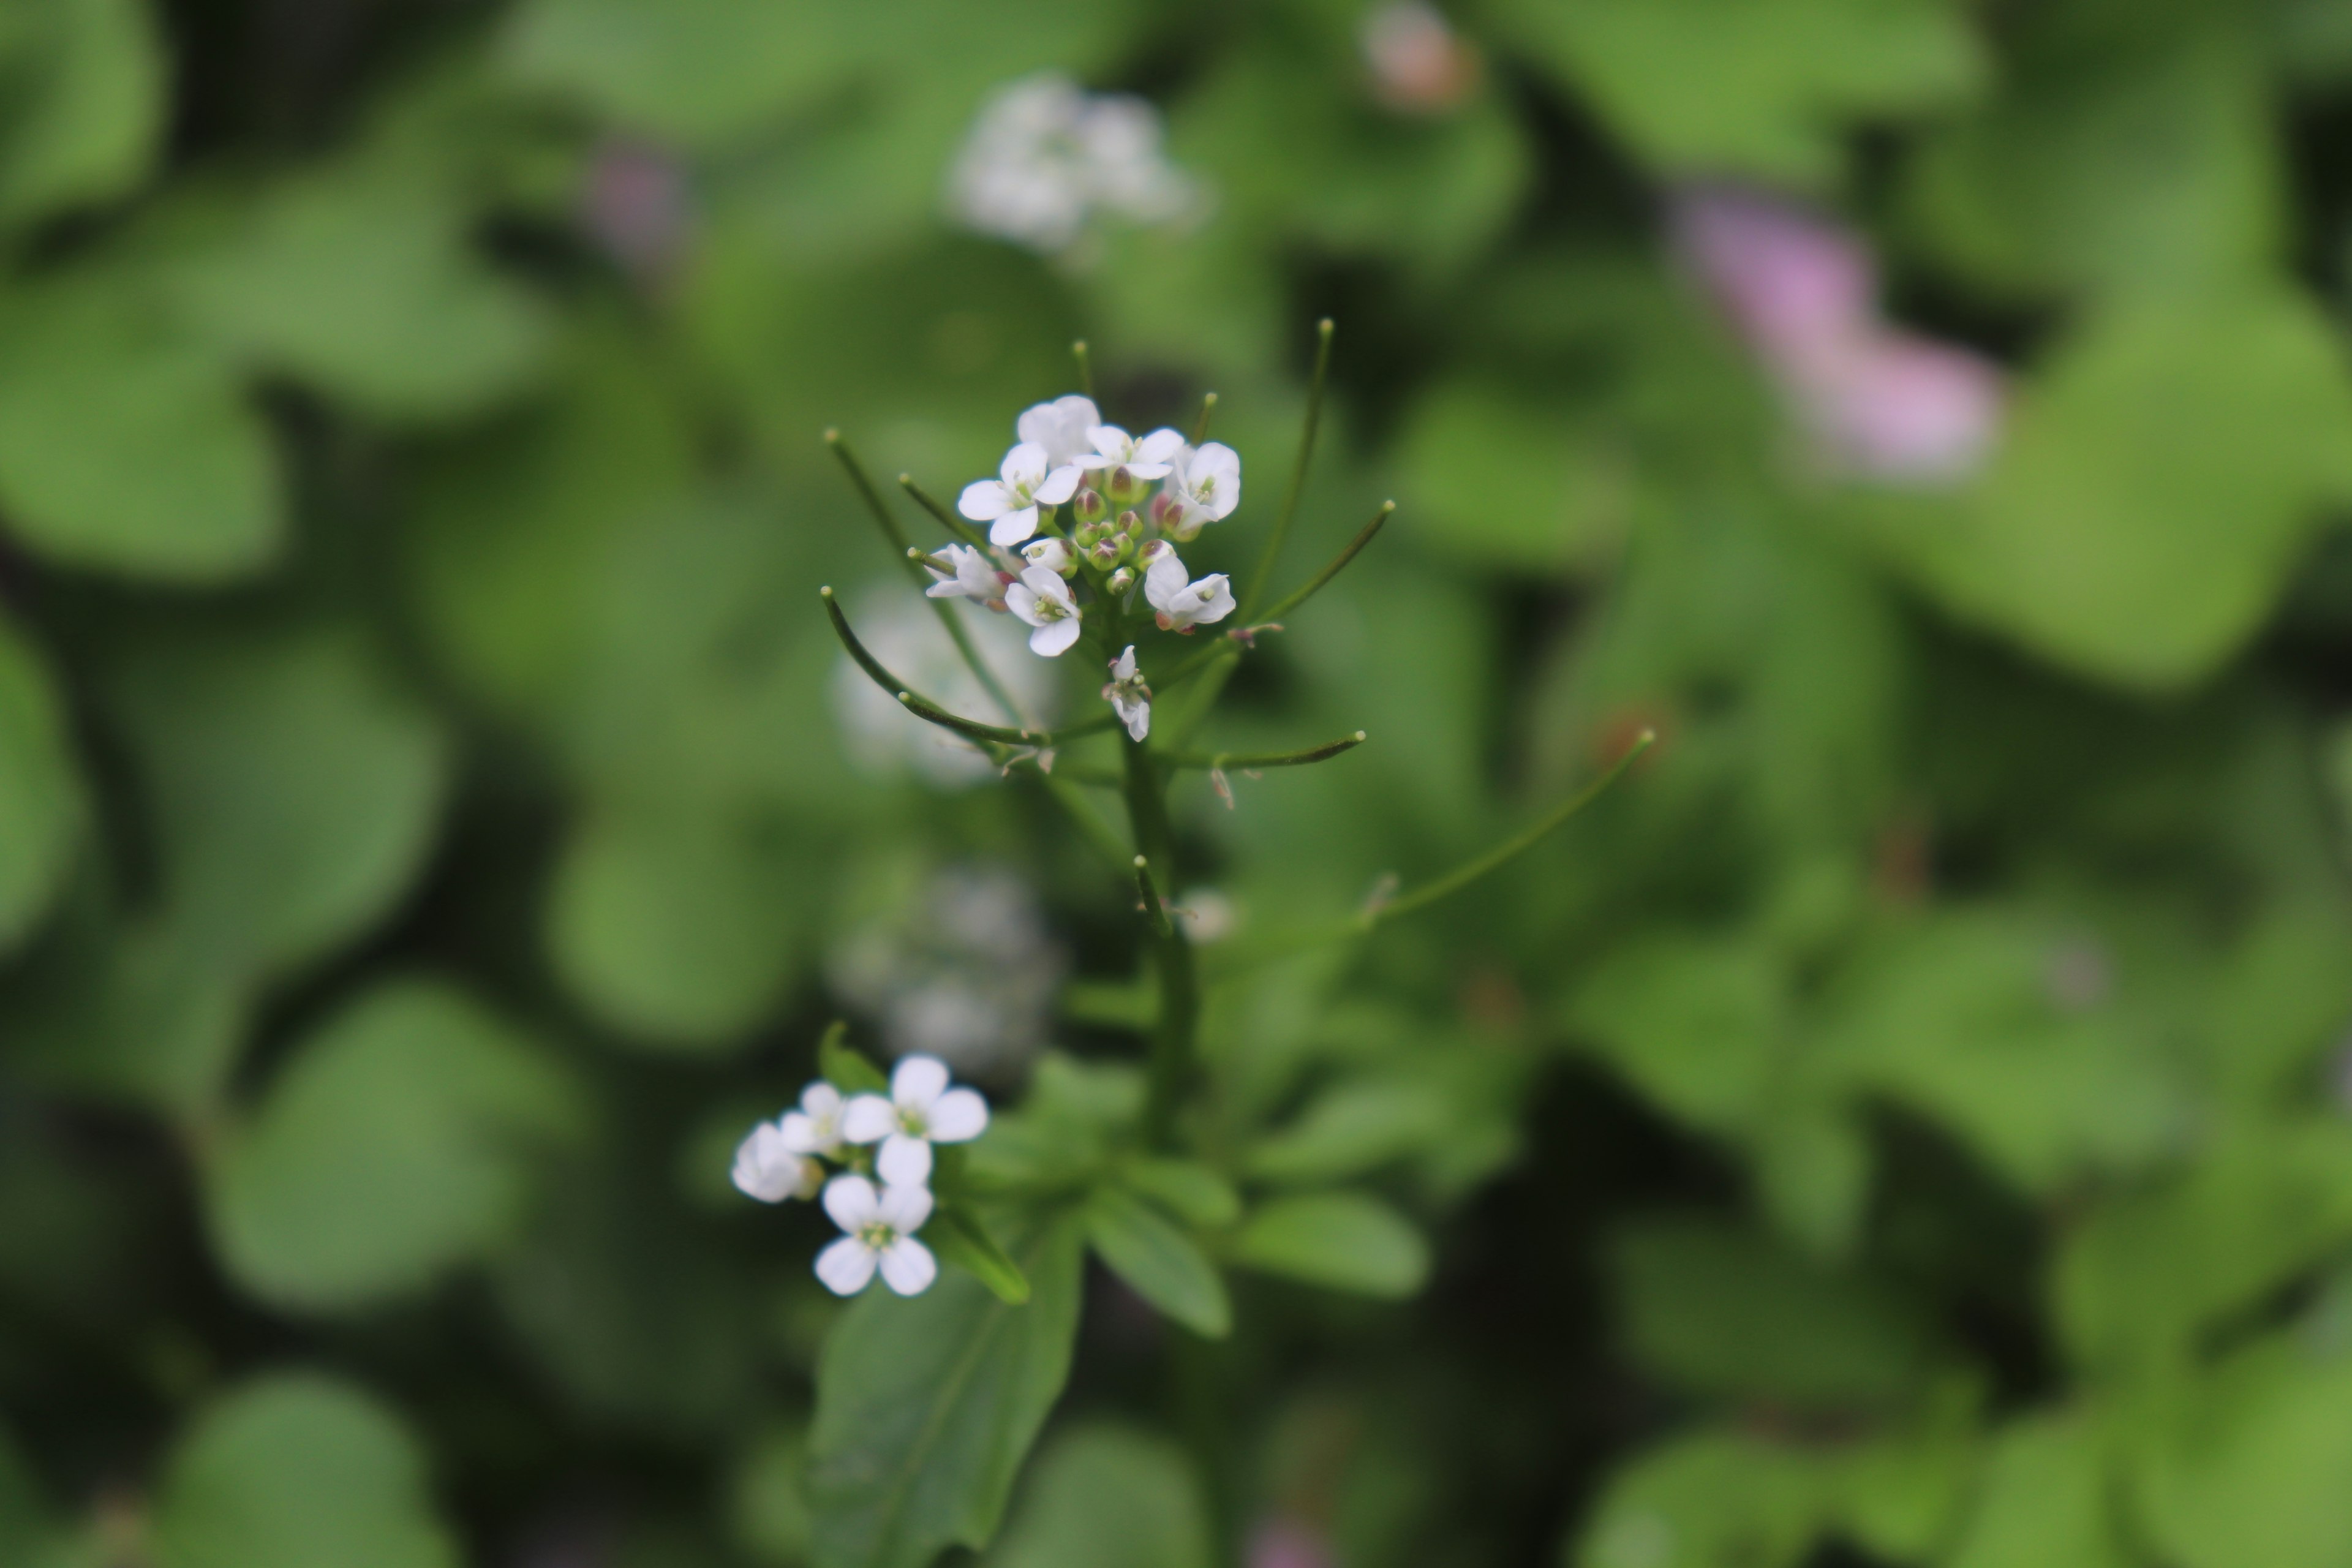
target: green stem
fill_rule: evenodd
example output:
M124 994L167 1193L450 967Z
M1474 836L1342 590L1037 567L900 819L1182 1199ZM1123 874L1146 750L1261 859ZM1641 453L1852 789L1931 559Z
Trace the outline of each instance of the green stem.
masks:
M910 474L901 473L897 481L920 507L967 544L986 551L991 548L988 538L971 523L933 499L919 486Z
M1115 711L1053 731L1026 729L1009 729L964 719L921 694L916 692L876 659L851 630L832 587L824 585L819 592L838 638L863 670L916 716L971 739L1049 750L1080 737L1113 729L1119 723Z
M1177 1112L1194 1075L1199 995L1197 973L1190 942L1181 927L1170 918L1158 882L1164 878L1170 896L1176 892L1171 830L1166 808L1164 780L1146 744L1122 736L1127 802L1139 853L1134 859L1135 879L1157 959L1159 1007L1150 1055L1145 1122L1148 1140L1156 1147L1167 1147L1173 1135Z
M1253 770L1303 765L1320 762L1345 752L1364 742L1368 734L1360 730L1353 734L1301 751L1277 753L1216 753L1176 752L1163 753L1160 760L1162 765L1172 768Z
M1244 621L1253 618L1268 587L1271 576L1298 507L1318 429L1335 323L1328 317L1318 323L1318 343L1304 426L1292 475L1280 510L1256 564L1240 613Z

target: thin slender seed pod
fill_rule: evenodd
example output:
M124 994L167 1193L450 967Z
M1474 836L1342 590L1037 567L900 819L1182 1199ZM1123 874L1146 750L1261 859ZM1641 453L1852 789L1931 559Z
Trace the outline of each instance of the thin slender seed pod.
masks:
M1076 363L1081 393L1090 399L1095 395L1095 388L1089 347L1087 339L1077 339L1071 344L1072 352Z
M1217 753L1177 752L1162 753L1159 759L1165 766L1191 769L1262 769L1305 765L1321 762L1350 751L1366 741L1368 733L1360 730L1352 734L1306 750L1279 753Z
M1197 447L1205 442L1210 426L1212 414L1218 401L1218 395L1212 391L1204 394L1200 412L1196 418L1190 438L1191 445Z
M1396 502L1391 500L1383 502L1371 520L1336 557L1310 580L1265 611L1264 620L1276 620L1296 610L1326 585L1371 542L1396 509Z
M967 521L933 499L919 486L910 474L902 473L898 476L898 482L920 507L965 543L985 550L990 547L987 537Z
M819 589L832 624L845 647L867 676L917 716L972 739L1046 750L1084 735L1100 732L1115 728L1118 722L1115 712L1053 731L988 725L956 715L931 700L916 693L876 659L851 629L834 590L828 585Z
M1306 414L1293 471L1280 509L1254 570L1240 612L1244 619L1255 617L1255 606L1263 601L1282 549L1296 516L1318 431L1336 323L1327 316L1317 324L1318 341Z

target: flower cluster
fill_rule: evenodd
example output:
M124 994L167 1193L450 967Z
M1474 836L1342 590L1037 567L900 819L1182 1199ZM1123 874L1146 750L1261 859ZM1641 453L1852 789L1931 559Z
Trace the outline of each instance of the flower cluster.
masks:
M1016 442L1003 458L998 476L965 486L956 508L965 519L989 526L985 543L948 543L924 558L934 598L966 598L1028 624L1030 648L1041 657L1057 658L1082 639L1089 607L1105 606L1115 626L1137 612L1139 595L1159 629L1186 634L1233 615L1237 604L1223 573L1193 579L1176 550L1234 511L1241 496L1240 457L1220 442L1192 443L1171 427L1138 436L1105 422L1092 398L1074 394L1032 406L1015 421ZM1140 742L1149 732L1150 700L1130 645L1109 663L1113 679L1102 690L1132 737Z
M911 1055L898 1062L887 1094L863 1093L845 1098L833 1083L820 1079L805 1088L797 1108L753 1128L739 1146L731 1173L734 1184L749 1196L769 1204L819 1195L826 1212L845 1234L819 1253L816 1275L835 1294L853 1295L866 1289L877 1274L898 1295L919 1295L936 1277L937 1262L916 1236L932 1213L933 1144L963 1142L980 1136L989 1122L988 1106L976 1089L951 1086L949 1068L935 1058ZM826 1161L843 1167L828 1180Z
M1001 88L983 106L950 176L949 205L953 216L971 228L1049 254L1066 252L1085 237L1096 215L1107 212L1148 224L1181 218L1199 204L1196 184L1163 157L1158 112L1145 100L1129 96L1088 94L1066 77L1046 71Z

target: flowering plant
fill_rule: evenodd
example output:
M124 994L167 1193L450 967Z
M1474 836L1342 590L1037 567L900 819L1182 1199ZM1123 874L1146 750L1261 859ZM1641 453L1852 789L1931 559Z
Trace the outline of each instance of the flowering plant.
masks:
M1142 1069L1046 1058L1021 1110L999 1118L936 1057L908 1055L887 1079L835 1024L817 1047L821 1075L793 1110L751 1130L736 1152L734 1184L761 1202L817 1198L844 1234L816 1256L815 1273L837 1295L871 1295L837 1330L821 1364L811 1484L820 1550L829 1559L916 1565L950 1542L985 1545L1024 1454L1067 1375L1083 1248L1171 1322L1214 1339L1233 1326L1223 1267L1235 1265L1377 1296L1410 1295L1425 1272L1425 1248L1410 1224L1366 1194L1340 1190L1251 1202L1196 1115L1204 1075L1198 1037L1206 980L1175 892L1185 886L1168 797L1181 774L1203 771L1230 803L1227 773L1322 763L1363 744L1365 731L1286 752L1202 752L1192 745L1232 670L1370 544L1395 508L1390 501L1323 568L1285 595L1270 593L1312 454L1333 330L1325 321L1296 466L1245 584L1190 567L1181 554L1239 511L1243 457L1209 436L1213 393L1189 434L1163 427L1138 436L1107 419L1088 387L1022 412L997 476L967 484L951 510L904 475L906 493L950 536L930 551L915 545L837 431L825 439L1003 723L972 720L914 688L867 648L830 586L819 591L835 632L855 664L905 710L1043 788L1132 895L1152 974ZM1104 669L1101 712L1050 730L1034 722L969 632L967 605L1026 623L1030 654L1055 661L1075 651ZM1609 783L1649 740L1643 734L1600 780L1494 848L1408 894L1387 889L1303 942L1343 941L1454 892L1528 848ZM1084 797L1088 787L1115 790L1126 811L1123 835ZM986 1380L965 1375L982 1354L1003 1364ZM1075 345L1082 382L1092 381L1084 343ZM1091 752L1115 745L1115 768ZM898 1484L919 1467L924 1489Z

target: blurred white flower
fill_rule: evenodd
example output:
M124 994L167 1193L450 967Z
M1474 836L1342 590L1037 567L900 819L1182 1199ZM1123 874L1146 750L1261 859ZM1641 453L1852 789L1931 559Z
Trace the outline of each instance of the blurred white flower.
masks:
M1124 468L1133 478L1144 480L1163 479L1172 471L1173 460L1184 450L1185 439L1180 431L1163 427L1138 439L1118 426L1096 426L1087 433L1094 450L1076 458L1080 467L1090 470Z
M1016 1066L1043 1041L1066 965L1065 955L1052 941L1035 898L1022 878L999 867L955 867L927 877L892 916L858 926L829 956L827 978L843 998L875 1019L885 1045L893 1055L927 1054L946 1060L963 1077L997 1074Z
M1139 742L1149 735L1151 691L1139 676L1133 645L1129 645L1110 666L1111 680L1102 688L1102 696L1112 704L1116 714L1133 740Z
M1097 405L1083 395L1072 394L1030 406L1016 418L1016 439L1043 447L1052 467L1057 468L1083 462L1094 450L1089 433L1101 423Z
M1192 942L1202 944L1216 942L1231 935L1238 923L1238 912L1230 898L1212 888L1201 888L1188 890L1170 912L1188 921L1187 931Z
M1478 51L1460 39L1441 12L1420 0L1401 0L1366 13L1358 34L1376 97L1393 109L1418 114L1439 114L1459 104L1476 84L1481 71Z
M973 1089L950 1086L950 1068L936 1057L915 1055L902 1058L892 1074L889 1095L862 1094L848 1102L842 1123L847 1141L860 1145L879 1143L875 1169L887 1185L919 1184L929 1181L933 1163L931 1143L969 1142L984 1131L990 1118L985 1100Z
M843 1142L842 1120L845 1101L837 1087L821 1079L805 1087L797 1110L785 1113L777 1123L789 1149L797 1153L836 1158Z
M1147 101L1129 96L1088 94L1066 76L1047 71L1001 87L982 106L950 173L947 203L953 216L971 228L1048 254L1067 251L1084 236L1098 213L1144 223L1162 223L1184 216L1197 202L1196 185L1161 155L1160 116Z
M878 1270L887 1285L901 1297L920 1294L935 1280L938 1267L931 1252L913 1236L929 1217L934 1201L926 1187L887 1184L879 1190L863 1176L846 1174L836 1177L824 1188L823 1204L827 1213L845 1234L817 1255L814 1270L822 1282L837 1295L851 1296L866 1289Z
M1196 448L1186 447L1177 453L1160 496L1154 501L1154 518L1165 531L1179 542L1190 542L1205 523L1223 520L1237 507L1241 491L1240 458L1235 451L1222 443L1212 442Z
M1189 579L1186 568L1172 550L1160 553L1147 571L1144 587L1146 598L1157 613L1156 621L1162 630L1189 631L1193 626L1213 623L1233 613L1236 606L1226 574L1214 573L1195 582Z
M1083 471L1074 465L1051 466L1047 449L1025 439L1010 449L1002 462L999 479L973 481L961 491L957 509L971 521L991 522L990 542L1006 548L1022 542L1036 532L1039 505L1055 506L1069 500L1076 489Z
M1049 567L1032 565L1006 591L1006 602L1012 613L1034 628L1030 637L1030 648L1041 657L1055 658L1074 645L1080 634L1080 613L1067 584Z
M835 669L835 708L850 759L863 771L886 777L911 771L937 786L961 787L995 776L993 765L982 752L953 734L909 713L844 653ZM891 588L859 599L858 634L879 662L915 689L961 717L1000 724L1005 718L971 672L939 623L935 608L906 594L903 578ZM950 603L976 647L1031 721L1050 722L1056 690L1049 669L1022 654L1022 629L1008 619L962 610Z
M1979 354L1891 326L1880 313L1874 260L1860 237L1787 202L1741 188L1704 184L1676 198L1673 216L1678 247L1787 398L1823 464L1833 471L1887 482L1933 486L1964 480L1981 468L1997 439L2004 411L2005 384L1998 367Z
M738 1147L731 1173L732 1184L745 1194L764 1203L774 1204L792 1197L806 1198L814 1195L823 1181L823 1167L797 1149L777 1123L762 1122L755 1126Z
M976 547L950 542L933 553L950 563L952 575L926 562L925 569L936 579L926 594L932 598L968 597L985 605L1001 604L1006 579L984 552Z

